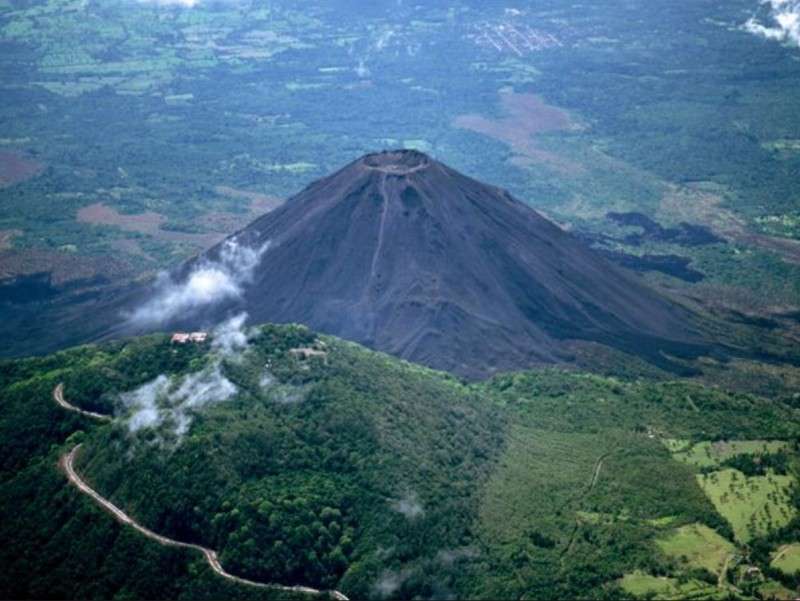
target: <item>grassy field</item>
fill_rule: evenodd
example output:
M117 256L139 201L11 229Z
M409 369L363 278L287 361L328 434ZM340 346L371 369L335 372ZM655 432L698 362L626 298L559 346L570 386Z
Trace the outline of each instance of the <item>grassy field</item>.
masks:
M710 584L694 579L683 581L672 578L652 576L639 571L624 575L619 584L624 591L635 597L662 600L685 599L727 599L725 592Z
M729 562L736 551L736 547L712 529L702 524L690 524L677 529L667 536L656 541L658 546L663 553L684 563L690 568L702 568L718 576L726 570Z
M769 600L774 599L780 601L786 601L795 599L797 595L791 590L777 582L773 581L767 581L755 588L761 598Z
M739 542L746 543L756 536L766 534L787 524L796 514L796 510L792 505L790 499L790 489L795 482L794 476L769 473L764 476L747 477L736 469L726 469L721 471L697 475L698 482L717 510L731 525Z
M777 551L773 557L770 565L786 574L791 575L800 571L800 544L785 545Z
M667 445L675 459L701 468L718 466L727 459L740 455L761 455L779 452L788 448L788 443L781 441L748 440L720 441L705 441L695 444L689 448L676 448L676 443L683 442L672 440Z
M672 454L674 459L703 471L697 478L698 483L719 513L731 524L737 541L745 543L758 536L763 536L787 524L797 513L790 500L790 490L795 482L795 477L789 474L775 473L764 460L776 455L790 451L790 444L784 441L772 440L703 441L690 446L686 439L669 439L662 442ZM753 457L751 464L762 471L744 473L738 469L733 469L731 459Z
M677 453L685 450L691 446L691 441L685 439L681 439L667 438L662 440L662 442L671 453Z
M664 517L648 520L648 523L653 526L659 528L663 528L667 527L671 525L675 522L675 516L664 516Z

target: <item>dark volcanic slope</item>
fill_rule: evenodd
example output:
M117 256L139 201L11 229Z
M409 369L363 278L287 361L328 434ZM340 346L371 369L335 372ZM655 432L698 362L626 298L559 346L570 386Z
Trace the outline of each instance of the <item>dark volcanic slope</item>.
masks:
M696 354L701 348L685 310L656 293L635 276L616 267L503 190L477 182L416 151L400 151L369 155L316 183L235 235L238 243L254 248L271 243L236 302L218 303L170 325L202 325L233 310L246 309L252 322L297 322L420 363L472 377L565 359L563 340L576 339L600 342L662 362L661 350L673 354ZM182 279L203 263L220 260L221 246L185 266L177 277Z

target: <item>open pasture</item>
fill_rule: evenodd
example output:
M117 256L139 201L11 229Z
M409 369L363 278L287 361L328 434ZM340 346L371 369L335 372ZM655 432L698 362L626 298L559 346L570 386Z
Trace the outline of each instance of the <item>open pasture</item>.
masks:
M764 535L786 525L796 514L796 510L791 501L790 490L796 479L789 475L779 475L769 472L764 476L754 476L748 477L734 469L725 469L707 474L698 474L698 483L714 505L718 512L730 523L739 542L746 543L755 537Z

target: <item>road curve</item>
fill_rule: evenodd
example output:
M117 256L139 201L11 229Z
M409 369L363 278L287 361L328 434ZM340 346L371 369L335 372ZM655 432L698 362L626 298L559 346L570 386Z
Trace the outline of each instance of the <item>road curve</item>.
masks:
M82 445L78 444L68 453L61 457L60 464L70 482L83 493L90 497L105 510L122 523L135 529L145 536L163 545L191 549L201 552L214 572L220 576L234 582L255 587L287 592L303 593L316 596L329 596L338 601L350 601L343 593L334 590L330 591L316 589L303 586L286 586L277 584L257 582L236 576L225 571L220 562L216 551L199 545L174 540L156 533L137 522L109 500L105 498L87 484L74 469L74 460Z
M111 416L84 410L73 405L66 401L63 395L64 387L64 383L60 383L53 389L53 398L58 405L67 410L89 417L98 421L108 422L112 420Z
M86 483L74 469L74 460L82 445L78 444L68 453L61 457L59 464L72 484L81 492L93 499L98 505L122 523L135 529L145 536L163 545L191 549L201 552L214 572L220 576L234 582L245 585L285 592L303 593L315 596L329 596L338 601L350 601L343 593L335 590L328 591L302 586L287 586L278 584L257 582L236 576L225 571L220 562L216 551L199 545L178 541L161 535L138 523L121 509L105 498ZM96 419L107 421L112 419L108 416L84 411L67 403L63 398L63 385L59 384L54 391L53 396L57 403L66 409L88 415Z
M595 464L590 482L586 490L579 495L576 500L580 500L589 494L597 484L605 459L616 451L613 449L599 456ZM561 553L560 560L563 564L564 560L571 552L576 539L576 536L581 524L580 519L577 515L576 520L568 544Z
M584 494L584 496L593 490L599 478L603 465L604 460L614 451L612 451L603 455L597 460L591 481L587 491Z

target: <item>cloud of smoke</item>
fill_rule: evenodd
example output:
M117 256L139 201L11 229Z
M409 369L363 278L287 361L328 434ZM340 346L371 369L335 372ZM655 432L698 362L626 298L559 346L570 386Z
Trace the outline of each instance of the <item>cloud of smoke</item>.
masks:
M424 515L424 511L423 507L419 501L417 495L414 491L409 491L401 498L392 502L391 506L393 510L404 515L407 519L412 520Z
M180 437L187 432L192 419L191 412L199 409L212 402L221 402L227 400L236 394L238 388L223 375L219 362L206 370L187 376L174 393L170 396L170 400L173 404L172 415L175 425L175 434Z
M753 16L743 25L746 30L767 39L791 43L800 46L800 0L762 0L762 4L769 8L769 20L772 22L765 25Z
M381 598L386 598L394 594L411 575L411 570L403 570L398 572L390 570L384 570L373 587L374 592Z
M132 391L120 395L122 419L132 434L149 429L157 431L159 444L175 439L179 443L184 434L188 432L195 414L209 404L223 402L235 396L239 391L238 387L225 376L224 364L234 364L244 361L249 349L250 338L255 329L246 328L247 313L240 313L219 324L210 332L211 354L205 368L177 378L162 374ZM309 388L288 384L280 384L266 365L258 381L264 398L277 404L290 404L304 402ZM397 510L410 518L422 514L422 509L416 500L416 496L412 493L396 502Z
M121 395L120 399L123 406L128 413L127 424L131 433L150 428L166 427L179 439L189 430L194 412L209 404L228 400L238 392L238 387L223 374L222 360L240 361L248 347L248 334L244 327L247 317L247 313L241 313L218 325L212 332L212 359L205 368L177 379L171 379L163 374L133 391Z
M129 413L127 420L128 429L132 434L145 429L166 427L178 438L182 437L188 430L192 420L192 413L208 404L227 400L236 394L238 389L222 372L220 362L215 362L198 372L193 373L175 381L162 374L135 390L121 395L121 403Z
M248 345L248 332L243 328L248 316L247 312L243 312L216 326L212 333L212 349L224 356L231 357L237 357L242 355L243 351L247 349Z
M460 547L462 548L440 550L437 554L436 559L438 563L448 566L463 560L470 560L479 557L479 551L472 547Z
M267 388L273 385L275 381L273 376L268 369L265 369L259 381L259 386L262 388Z
M277 404L288 405L303 402L306 397L306 391L305 389L292 386L283 385L279 386L275 386L271 389L269 397L271 401Z
M252 281L254 271L269 247L269 242L256 249L241 245L234 238L224 241L217 261L204 260L194 267L183 282L175 282L169 274L162 273L156 283L154 297L136 310L129 318L132 323L139 326L151 326L161 324L179 315L184 315L202 307L219 303L224 300L240 297L244 286Z
M120 397L124 406L132 411L128 421L128 428L132 433L142 429L155 427L163 421L163 417L157 403L158 399L167 395L170 385L170 379L163 375L159 375L156 379L143 385L132 392L125 393Z

